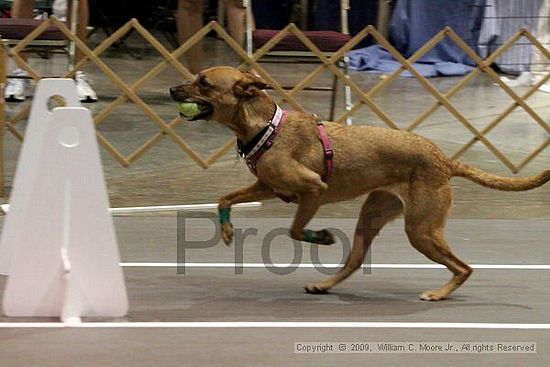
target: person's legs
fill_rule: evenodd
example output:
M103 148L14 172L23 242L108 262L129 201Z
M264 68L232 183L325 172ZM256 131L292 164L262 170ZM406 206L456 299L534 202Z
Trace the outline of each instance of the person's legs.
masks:
M179 42L183 43L193 36L203 25L203 0L178 0L178 7L176 15L176 19ZM189 66L190 71L193 73L197 73L201 70L204 56L203 51L202 41L195 45L186 52L186 56Z
M242 46L244 43L245 30L246 14L246 10L243 6L243 0L225 0L226 9L228 21L228 29L231 36Z
M30 85L30 80L23 78L27 76L26 72L20 69L16 69L10 73L17 78L9 78L6 88L6 100L19 102L25 99L26 92ZM92 102L97 101L97 94L90 85L84 72L76 71L75 79L77 86L77 93L81 101ZM77 35L82 41L86 42L87 28L89 21L89 7L88 0L79 0L78 7ZM35 5L35 0L14 0L12 7L12 16L15 18L32 18ZM67 0L67 13L68 25L71 21L72 7L72 0ZM76 51L76 62L82 59L84 55L78 48ZM26 62L27 58L25 53L21 53L21 56Z
M14 0L11 9L11 13L13 18L33 18L33 12L35 5L35 0Z
M30 88L30 81L26 72L20 68L16 68L10 72L11 78L8 78L5 92L7 101L12 102L21 102L25 100L27 93ZM35 5L35 0L13 0L11 11L13 18L32 18ZM27 61L27 55L24 53L19 53L23 60Z
M88 32L87 28L89 24L89 5L88 0L79 0L78 3L77 25L76 34L78 38L84 42L86 42ZM71 22L73 0L67 0L67 24L70 29ZM77 48L75 62L78 63L85 55Z
M76 71L75 78L77 89L77 94L81 102L95 102L98 98L96 93L89 83L87 76L83 71ZM88 0L78 0L77 19L77 25L76 34L78 38L84 42L86 42L88 30L87 29L89 22L89 7ZM67 0L67 23L70 28L71 24L73 0ZM84 58L84 54L78 47L75 52L75 63L77 63Z

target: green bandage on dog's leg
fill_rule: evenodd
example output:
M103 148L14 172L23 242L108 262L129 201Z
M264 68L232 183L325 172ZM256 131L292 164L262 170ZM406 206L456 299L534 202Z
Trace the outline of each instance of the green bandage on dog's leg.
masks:
M222 225L226 223L230 223L230 208L219 208L219 220Z
M303 239L307 242L314 243L316 243L314 236L315 232L316 231L314 231L307 229L305 230L304 231L305 239Z

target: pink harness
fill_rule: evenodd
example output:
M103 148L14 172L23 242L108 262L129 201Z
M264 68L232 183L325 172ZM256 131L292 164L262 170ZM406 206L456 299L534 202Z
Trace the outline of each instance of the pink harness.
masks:
M253 141L258 140L248 152L245 151L247 147L238 142L237 148L238 154L245 159L247 165L252 173L257 177L257 164L261 157L272 145L277 135L287 119L288 112L283 110L277 105L273 118L268 122L268 126L253 139ZM333 172L333 163L334 153L326 129L322 121L317 121L317 127L320 139L323 148L326 172L322 178L324 182L328 181Z
M322 144L324 153L326 170L326 175L322 177L323 181L327 181L332 174L333 170L333 162L334 152L324 125L322 121L317 121L317 127L319 135L319 138Z

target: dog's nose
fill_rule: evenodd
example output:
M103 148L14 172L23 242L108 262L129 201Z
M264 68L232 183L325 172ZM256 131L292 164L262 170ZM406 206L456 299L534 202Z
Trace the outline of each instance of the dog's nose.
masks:
M177 93L178 91L178 87L171 87L170 90L170 94L173 98Z

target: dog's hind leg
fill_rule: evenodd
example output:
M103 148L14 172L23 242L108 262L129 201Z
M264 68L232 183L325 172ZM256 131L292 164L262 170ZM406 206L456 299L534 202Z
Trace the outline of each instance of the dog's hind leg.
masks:
M373 240L379 233L382 227L402 213L403 205L398 197L388 192L378 191L370 194L362 207L355 231L353 245L351 252L348 257L344 266L332 277L322 282L306 285L305 290L309 293L323 293L348 277L360 267Z
M444 237L444 228L448 211L451 204L451 189L449 183L438 187L427 187L423 185L412 189L405 201L405 227L407 235L412 245L419 251L433 261L445 265L453 274L452 279L440 288L423 292L419 297L423 300L435 301L444 299L461 285L472 274L472 269L452 253Z

